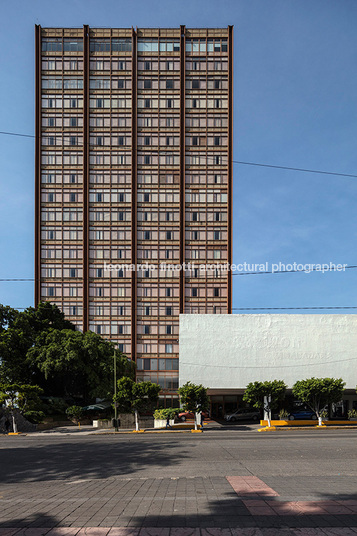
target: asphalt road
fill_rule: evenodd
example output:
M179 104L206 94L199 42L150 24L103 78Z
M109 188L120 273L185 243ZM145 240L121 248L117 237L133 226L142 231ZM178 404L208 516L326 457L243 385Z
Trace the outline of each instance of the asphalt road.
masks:
M320 521L336 527L336 516L254 516L244 500L250 497L262 498L256 490L237 493L226 477L237 477L238 485L247 478L262 483L278 495L269 500L290 502L315 501L349 501L357 504L357 430L326 430L262 432L226 428L208 431L202 434L134 434L75 436L0 436L0 527L17 526L145 526L219 526L277 526L319 526ZM357 511L337 517L343 525L357 527Z

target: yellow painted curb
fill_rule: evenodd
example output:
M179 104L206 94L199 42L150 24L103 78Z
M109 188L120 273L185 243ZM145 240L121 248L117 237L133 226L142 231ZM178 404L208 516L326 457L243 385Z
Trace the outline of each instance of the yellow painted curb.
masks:
M258 429L258 432L262 432L275 431L276 429L276 427L266 427L264 428Z
M9 432L8 435L11 436L21 435L21 433L19 432L14 433L16 432Z
M200 429L196 430L191 430L191 433L202 433L202 430L198 430Z

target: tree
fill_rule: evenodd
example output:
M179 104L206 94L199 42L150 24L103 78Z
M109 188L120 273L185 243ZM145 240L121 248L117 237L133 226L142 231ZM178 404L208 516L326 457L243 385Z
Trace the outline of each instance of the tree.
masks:
M287 386L282 380L274 380L272 381L258 382L258 381L249 383L246 388L245 392L243 396L243 400L254 407L267 412L268 416L268 426L271 427L271 410L277 407L280 401L284 399Z
M193 412L194 416L194 420L195 430L197 430L197 421L196 414L209 409L210 402L207 393L207 388L202 385L198 385L188 382L178 389L178 393L180 397L182 406L185 411Z
M103 398L111 398L113 394L113 378L114 358L116 362L118 376L127 375L135 376L135 365L118 351L111 342L90 331L83 333L79 331L50 329L40 334L37 338L34 345L27 353L27 359L37 383L44 387L46 391L56 396L81 397L86 402L96 397Z
M114 404L117 404L120 411L124 413L133 413L135 416L135 421L136 431L139 431L139 426L138 417L141 412L153 410L157 403L161 387L158 385L151 382L143 382L137 383L132 379L128 377L123 377L117 381L117 394L113 398Z
M312 378L298 381L294 384L292 391L294 396L307 405L313 411L314 411L319 421L319 426L322 426L322 418L321 413L326 405L339 402L342 398L344 390L345 383L341 378L337 379L331 378L316 378Z
M10 383L18 383L27 384L34 383L33 374L30 363L26 361L27 352L33 347L38 336L44 332L52 329L56 329L60 330L67 329L74 331L75 327L70 321L66 320L64 315L57 306L48 302L40 302L37 308L30 307L22 312L0 305L0 381Z
M0 404L4 404L10 411L13 422L13 429L16 433L17 427L15 417L15 410L19 410L24 416L28 412L34 413L41 405L41 401L39 396L44 392L39 386L23 384L4 384L0 384Z

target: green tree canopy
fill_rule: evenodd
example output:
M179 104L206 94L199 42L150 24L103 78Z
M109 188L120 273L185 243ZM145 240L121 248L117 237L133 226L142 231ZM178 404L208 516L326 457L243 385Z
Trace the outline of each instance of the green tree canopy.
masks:
M342 398L344 390L345 384L342 378L335 379L333 378L314 378L297 381L294 385L292 390L295 397L308 406L313 411L314 411L319 420L319 424L321 424L321 412L327 404L339 402Z
M34 345L37 338L45 331L52 329L56 329L61 330L65 329L74 331L75 327L70 321L66 320L64 315L57 306L48 302L41 302L37 308L30 307L22 312L0 305L0 381L10 383L33 383L33 371L29 363L26 359L27 353Z
M287 386L282 380L271 380L273 381L258 382L258 381L249 383L246 388L245 392L243 396L243 400L252 406L261 410L264 409L268 414L268 423L270 427L270 418L271 410L276 408L280 401L284 399Z
M137 383L131 378L127 377L123 377L117 381L117 393L113 399L119 410L124 413L135 413L136 430L138 430L138 416L141 412L153 410L157 403L161 387L158 385L151 382L143 382Z
M178 391L183 409L186 411L192 412L194 416L195 429L197 429L196 413L199 413L203 411L208 411L210 403L209 398L207 394L207 388L200 384L198 385L194 384L190 382L188 382L178 389Z
M58 307L48 302L41 302L36 309L31 307L22 312L17 311L8 307L0 306L0 381L9 384L26 384L39 385L48 395L62 397L81 397L84 403L96 397L111 398L114 390L113 380L114 354L116 359L117 377L128 376L135 377L135 365L118 351L111 342L91 332L84 333L77 331L74 325L68 321Z
M82 397L84 401L89 401L95 397L104 398L111 398L113 394L113 378L114 354L117 365L117 373L119 377L124 374L134 376L135 372L134 364L118 351L111 342L90 331L83 333L79 331L50 329L40 334L37 338L34 345L27 353L27 361L34 373L34 377L39 384L45 386L45 390L56 396L67 396Z

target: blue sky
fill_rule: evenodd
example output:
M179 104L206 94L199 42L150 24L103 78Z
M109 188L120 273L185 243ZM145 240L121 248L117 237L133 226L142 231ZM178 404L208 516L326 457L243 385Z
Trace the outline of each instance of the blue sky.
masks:
M223 27L233 23L235 34L234 67L234 160L357 174L357 70L357 43L356 39L357 7L355 0L191 0L172 1L112 0L62 0L57 2L40 0L8 0L2 4L0 112L0 131L34 134L34 25L76 27L86 24L95 27L176 27L183 23L188 27ZM239 263L334 263L357 265L356 243L357 221L357 179L234 164L234 262ZM0 278L33 278L34 222L34 143L33 139L0 135L0 252ZM258 307L356 306L357 268L345 272L234 276L234 309ZM33 304L33 282L0 282L0 302L15 307L26 307ZM356 312L352 310L326 310L326 312Z

